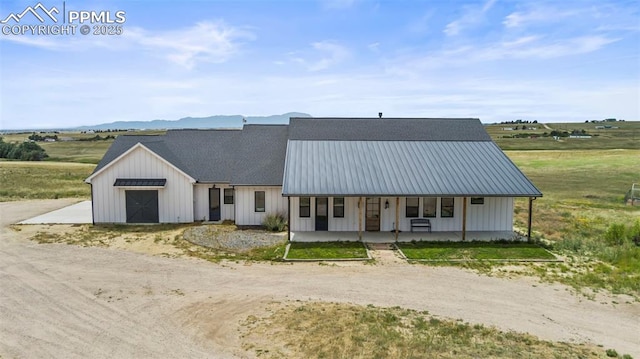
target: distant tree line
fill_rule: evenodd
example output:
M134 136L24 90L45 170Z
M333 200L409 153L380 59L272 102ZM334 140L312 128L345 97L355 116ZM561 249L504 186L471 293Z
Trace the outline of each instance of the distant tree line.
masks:
M48 157L44 149L40 147L37 143L33 142L24 142L19 144L11 143L6 143L1 136L0 139L0 158L11 159L26 161L40 161Z
M46 140L47 139L52 139L56 141L58 140L58 136L56 135L47 135L43 136L39 135L34 132L33 134L28 137L29 140L37 142L42 142Z
M99 135L95 135L94 137L86 138L80 138L76 140L81 141L97 141L106 140L115 139L115 136L111 135L107 135L106 137L103 137Z
M539 121L535 120L531 122L527 120L518 119L514 121L504 121L499 123L502 124L537 124L538 122Z

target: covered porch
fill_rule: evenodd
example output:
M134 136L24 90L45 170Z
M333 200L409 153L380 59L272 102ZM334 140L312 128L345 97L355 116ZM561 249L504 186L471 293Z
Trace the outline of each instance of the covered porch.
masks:
M357 231L292 231L290 237L291 242L317 242L340 241L360 241L359 234ZM446 241L463 241L463 236L461 231L447 231L445 232L399 232L397 242L426 241L441 242ZM467 231L464 241L471 241L525 240L528 239L512 231ZM389 243L396 242L396 236L395 232L362 232L362 241L369 243Z

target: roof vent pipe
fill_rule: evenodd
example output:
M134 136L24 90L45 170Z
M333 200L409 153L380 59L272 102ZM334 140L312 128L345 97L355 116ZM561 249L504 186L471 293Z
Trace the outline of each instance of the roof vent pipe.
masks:
M379 118L382 118L383 113L381 112L378 113Z

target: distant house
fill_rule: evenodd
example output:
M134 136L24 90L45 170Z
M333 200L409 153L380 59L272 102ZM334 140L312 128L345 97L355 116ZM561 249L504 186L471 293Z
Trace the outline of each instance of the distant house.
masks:
M461 232L463 240L467 232L513 232L514 197L528 197L530 201L543 195L495 144L478 119L291 118L289 125L246 125L240 130L171 130L160 136L118 136L87 181L92 187L94 223L174 223L231 220L240 225L260 225L267 214L281 213L289 218L290 238L303 238L305 233L324 232L356 233L381 232L423 230L413 225L428 223L432 232Z

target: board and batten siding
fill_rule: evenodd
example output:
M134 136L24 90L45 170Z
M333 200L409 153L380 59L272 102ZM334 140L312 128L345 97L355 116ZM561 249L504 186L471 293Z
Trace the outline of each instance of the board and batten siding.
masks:
M288 212L288 203L287 198L282 196L282 187L278 186L271 186L267 187L257 186L235 186L235 223L238 225L261 225L266 215L280 213L286 217ZM265 212L255 212L255 191L265 191Z
M354 197L345 197L344 208L344 218L335 218L334 214L333 197L329 197L328 205L329 209L328 213L329 217L328 231L358 231L358 219L357 210L358 198ZM299 215L299 197L291 197L291 231L315 231L315 215L316 197L311 197L310 206L310 217L301 218Z
M158 188L158 207L160 223L185 223L194 221L193 210L193 185L185 175L160 159L154 154L142 147L138 147L118 160L91 180L93 201L93 217L95 223L126 223L126 205L125 188L114 187L115 178L163 178L167 180L164 188ZM147 188L128 188L132 190Z
M467 198L467 231L511 231L513 227L513 198L491 197L485 197L482 205L470 205L470 198ZM329 196L329 231L358 231L358 197L345 197L345 218L333 218L333 198ZM442 218L440 213L441 205L441 198L437 198L436 217L430 219L433 231L461 231L463 215L463 198L457 196L454 200L454 216L450 218ZM310 208L311 215L307 218L300 218L299 213L299 197L291 197L291 231L315 231L315 197L311 197ZM380 197L380 231L390 231L395 228L396 212L396 197ZM406 197L400 197L399 202L399 231L411 231L410 218L406 218ZM423 201L422 196L419 201L419 219L423 214ZM362 226L364 231L365 220L363 212ZM388 200L389 208L385 208L385 204ZM362 200L364 205L365 200L363 196Z
M197 221L209 221L209 189L213 188L214 184L196 184L194 187L194 212L195 214L194 219ZM220 189L221 216L221 220L235 220L235 208L234 204L228 204L224 204L224 188L232 188L227 184L215 184L215 187ZM235 203L235 192L234 194L234 203Z
M467 231L513 231L514 197L485 197L483 205L470 204L470 198L467 198Z

